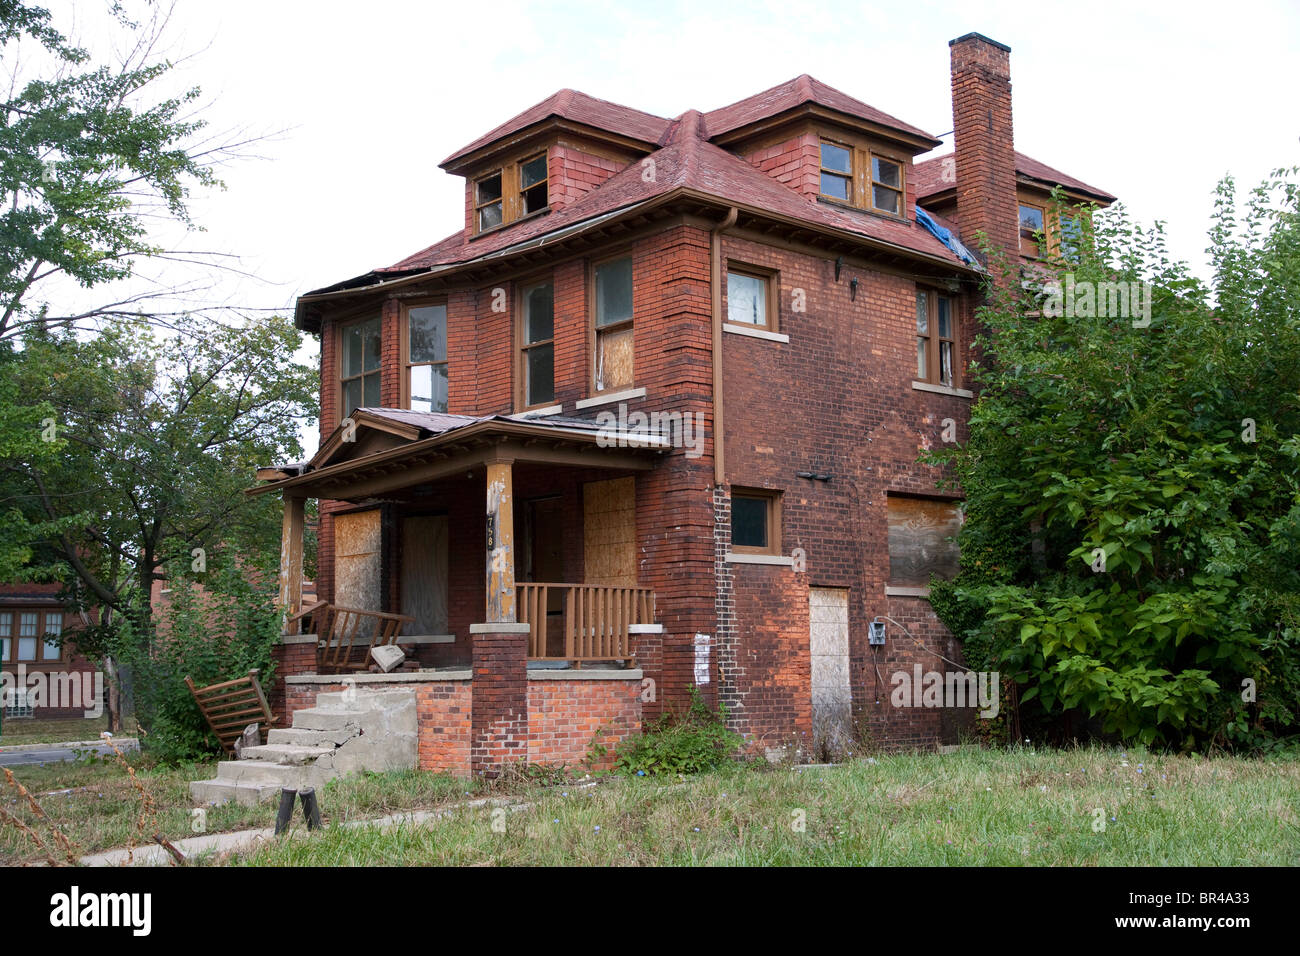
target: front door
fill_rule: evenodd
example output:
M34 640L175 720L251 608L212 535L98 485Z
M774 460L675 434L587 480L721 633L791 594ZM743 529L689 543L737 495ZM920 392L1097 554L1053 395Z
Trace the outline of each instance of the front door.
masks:
M525 527L527 554L526 580L539 583L557 584L564 582L562 555L563 541L563 500L559 496L531 500L527 502ZM564 656L563 621L564 594L560 588L554 588L547 591L546 657L560 657Z
M404 627L404 633L416 635L444 635L448 633L448 590L449 548L448 518L444 515L412 515L401 518L401 612L416 619Z

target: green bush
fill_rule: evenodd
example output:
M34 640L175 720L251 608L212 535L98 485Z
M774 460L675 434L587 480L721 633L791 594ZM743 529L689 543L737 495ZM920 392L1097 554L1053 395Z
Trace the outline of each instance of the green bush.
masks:
M154 622L154 635L142 641L131 627L125 625L119 638L121 660L130 668L137 719L144 730L142 745L162 762L173 763L217 752L220 746L199 711L183 679L188 675L199 687L243 676L251 667L260 669L259 680L265 690L274 678L272 650L280 635L280 616L275 604L275 578L265 573L244 574L232 562L220 562L198 581L177 574L169 578L170 600Z
M741 736L725 728L726 708L721 706L716 713L705 704L697 687L691 687L689 707L684 714L666 714L649 727L645 733L625 743L619 751L615 764L616 771L632 775L689 774L714 769L728 762L739 750L743 743Z

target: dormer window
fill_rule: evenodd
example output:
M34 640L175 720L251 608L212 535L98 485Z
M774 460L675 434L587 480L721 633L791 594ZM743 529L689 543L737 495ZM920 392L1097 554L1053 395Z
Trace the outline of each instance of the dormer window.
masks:
M542 153L525 161L520 164L520 199L521 215L525 216L546 208L548 204L548 179L546 154Z
M546 152L541 152L507 164L500 168L484 175L474 181L475 233L481 233L547 209L549 204L548 161Z
M850 148L822 140L821 147L821 194L845 202L853 202L853 183L852 152Z
M498 171L477 181L475 185L475 198L477 229L481 232L502 224L504 220L503 209L502 183L503 171Z
M898 163L873 155L871 159L872 179L872 204L874 208L896 215L901 215L903 206L902 193L902 166Z
M820 144L820 195L827 199L894 216L904 216L904 186L902 162L876 153L874 147L857 142L851 143L821 139Z

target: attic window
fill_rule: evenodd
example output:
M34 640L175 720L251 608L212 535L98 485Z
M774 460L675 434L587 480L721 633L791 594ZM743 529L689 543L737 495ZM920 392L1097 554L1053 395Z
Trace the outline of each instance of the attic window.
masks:
M498 171L479 180L475 183L475 200L477 227L480 232L501 224L504 220L502 197L502 181L503 171Z
M872 178L871 192L872 196L872 207L896 215L902 214L902 173L900 164L877 156L872 156L871 162Z
M543 153L520 163L520 193L521 215L527 215L545 208L548 204L547 154Z
M852 149L822 140L821 147L821 180L820 191L822 195L850 203L853 196Z
M820 143L819 194L826 199L850 204L857 207L897 216L904 215L904 175L902 162L876 154L869 143L855 140L851 143L822 139Z

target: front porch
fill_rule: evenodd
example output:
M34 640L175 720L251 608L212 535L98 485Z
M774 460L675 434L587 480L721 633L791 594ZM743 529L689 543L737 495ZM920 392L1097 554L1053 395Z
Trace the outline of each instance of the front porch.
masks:
M481 419L364 408L354 413L351 441L339 430L308 465L278 470L259 491L280 490L284 496L280 602L286 617L272 704L286 722L314 697L314 689L390 680L410 682L425 702L420 708L420 767L495 774L506 761L585 757L597 729L615 727L618 738L641 729L639 655L658 653L663 629L655 620L655 591L637 582L635 477L654 468L659 447L603 448L593 423L524 421L498 416ZM321 500L319 592L325 600L303 607L301 589L305 503L309 496ZM374 650L382 646L397 646L406 658L391 675L375 674ZM470 721L467 751L454 742L465 719Z

